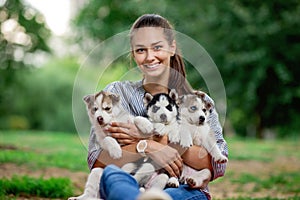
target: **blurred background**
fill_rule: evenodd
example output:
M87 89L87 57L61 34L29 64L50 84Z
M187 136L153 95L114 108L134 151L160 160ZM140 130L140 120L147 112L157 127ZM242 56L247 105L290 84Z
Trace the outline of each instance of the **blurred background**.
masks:
M72 92L74 80L77 72L84 59L96 44L120 32L128 30L137 17L145 13L157 13L167 18L174 26L176 30L190 36L205 48L216 64L222 76L226 90L227 100L227 113L225 127L225 135L233 134L245 137L266 138L272 138L293 137L299 134L300 122L300 86L299 82L300 70L299 64L300 54L300 2L296 0L236 1L206 0L190 1L180 0L176 1L170 0L151 1L131 0L122 2L115 0L62 0L58 1L38 0L0 0L0 129L6 130L10 129L62 131L76 134L72 113ZM112 75L107 79L107 83L116 80L129 68L130 61L121 60L108 69ZM188 65L188 78L194 88L205 88L204 83L193 75L193 67Z
M78 106L84 108L81 94L89 94L92 86L99 90L112 81L139 78L134 71L135 64L128 55L124 55L115 60L108 67L102 64L101 58L97 52L91 53L95 46L117 34L128 30L137 17L145 13L157 13L167 18L174 26L177 31L190 37L203 46L215 63L223 79L226 92L226 114L224 128L224 134L229 147L229 160L225 177L214 181L210 185L210 189L215 199L299 199L300 191L300 153L299 138L300 122L300 4L299 0L226 0L199 0L195 1L179 0L158 0L154 1L138 0L0 0L0 199L67 199L67 197L81 194L89 171L86 160L87 149L82 143L88 141L89 124L85 110L76 110ZM194 88L209 92L204 80L190 63L186 60L188 79ZM79 134L78 124L88 128L84 136ZM75 109L84 119L79 118L75 124L74 104ZM183 54L194 54L198 51L192 48ZM87 69L77 77L83 65L88 65ZM77 95L74 99L75 84ZM218 104L220 99L214 99Z

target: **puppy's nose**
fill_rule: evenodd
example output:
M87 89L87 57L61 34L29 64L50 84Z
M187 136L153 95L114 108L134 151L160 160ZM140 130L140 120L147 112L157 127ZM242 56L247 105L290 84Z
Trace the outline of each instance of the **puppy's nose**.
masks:
M104 122L104 118L102 116L98 116L97 119L98 122L101 126Z
M167 120L167 115L165 114L161 114L160 117L161 121L164 122Z
M205 117L204 116L200 116L199 119L199 120L202 124L205 120Z

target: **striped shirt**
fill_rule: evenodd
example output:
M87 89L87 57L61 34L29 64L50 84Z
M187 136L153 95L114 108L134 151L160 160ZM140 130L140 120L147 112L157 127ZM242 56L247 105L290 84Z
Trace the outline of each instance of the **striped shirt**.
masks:
M104 90L120 95L121 104L123 108L131 114L135 116L146 116L146 110L143 103L143 99L145 92L142 84L142 80L136 82L126 81L119 82L114 82L108 85ZM210 111L209 122L212 130L214 131L217 142L217 144L223 155L228 156L228 149L227 144L223 137L222 128L219 122L218 114L215 109L214 102L207 94L203 100L209 102L212 106ZM88 156L88 165L91 170L94 164L102 150L96 142L96 138L95 134L93 130L91 130L89 141ZM212 158L213 174L213 180L224 175L226 167L226 164L216 163Z

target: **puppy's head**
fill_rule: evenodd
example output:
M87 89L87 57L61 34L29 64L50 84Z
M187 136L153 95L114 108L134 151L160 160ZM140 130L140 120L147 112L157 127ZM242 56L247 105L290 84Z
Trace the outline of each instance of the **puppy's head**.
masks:
M178 105L176 104L177 98L178 100L178 95L174 89L172 89L169 94L169 95L164 93L160 93L153 96L151 94L147 93L145 94L144 101L149 119L153 122L159 123L168 124L173 121L178 119Z
M86 106L91 123L96 126L98 125L103 126L107 125L111 120L113 117L113 108L119 103L120 99L118 95L109 92L103 91L98 92L98 93L85 96L83 99L86 105Z
M200 125L202 125L208 121L208 117L209 111L212 105L206 101L204 101L205 93L201 92L202 91L198 91L194 93L196 94L192 94L184 95L179 97L179 105L180 109L181 119L186 120L191 124L199 126Z

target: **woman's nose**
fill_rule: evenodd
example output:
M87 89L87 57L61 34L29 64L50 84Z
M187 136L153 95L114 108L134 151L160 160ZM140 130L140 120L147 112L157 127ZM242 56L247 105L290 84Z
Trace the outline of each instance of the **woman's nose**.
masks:
M147 61L151 61L155 59L155 52L151 50L148 50L146 55L146 59Z

